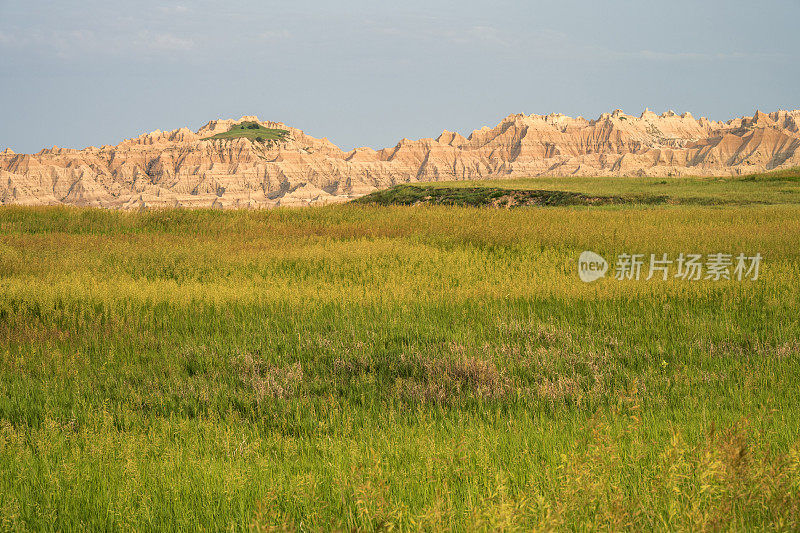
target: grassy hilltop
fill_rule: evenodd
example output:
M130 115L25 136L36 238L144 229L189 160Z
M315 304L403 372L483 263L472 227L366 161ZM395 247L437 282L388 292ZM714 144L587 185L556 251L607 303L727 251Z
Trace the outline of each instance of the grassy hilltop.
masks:
M447 206L378 206L361 204L265 211L168 210L136 213L68 208L5 208L0 211L0 530L132 529L162 530L425 529L797 530L800 522L800 205L770 200L792 195L737 179L723 184L725 201L761 193L766 203L705 205L626 203L505 209ZM608 277L587 285L577 278L577 257L585 249L611 259L621 253L760 253L765 258L758 281L617 281ZM598 191L561 182L562 190L604 196L649 194L650 186L608 179ZM694 184L667 180L666 196L692 196Z
M288 134L288 130L272 128L267 128L254 121L245 121L234 125L227 131L202 139L205 140L226 140L240 138L244 138L261 143L266 143L276 141L284 141Z

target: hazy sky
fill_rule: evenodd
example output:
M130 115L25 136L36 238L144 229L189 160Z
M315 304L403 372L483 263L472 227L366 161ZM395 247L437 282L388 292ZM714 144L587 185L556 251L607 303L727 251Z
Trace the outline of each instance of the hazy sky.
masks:
M800 108L800 0L540 1L407 0L383 1L222 0L189 2L0 0L0 146L27 153L54 145L72 147L109 144L156 129L197 128L212 119L257 115L262 119L282 121L318 137L326 136L344 148L393 146L401 138L435 137L444 128L465 133L485 125L494 125L510 113L560 113L594 118L617 107L637 115L647 106L658 113L670 109L724 120L759 109Z

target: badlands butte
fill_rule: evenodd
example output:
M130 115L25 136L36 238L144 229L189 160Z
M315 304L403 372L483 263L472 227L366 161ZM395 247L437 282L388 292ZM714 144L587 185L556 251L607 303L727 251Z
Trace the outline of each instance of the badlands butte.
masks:
M670 112L660 115L647 111L636 117L618 110L591 120L560 115L510 115L494 128L484 127L466 137L446 130L437 139L401 140L396 146L379 150L364 147L345 152L327 139L317 139L282 123L258 121L257 117L211 121L196 132L183 128L167 132L157 131L110 146L69 149L55 147L32 154L17 154L8 149L0 153L0 205L71 205L129 209L177 207L251 208L306 205L346 201L378 189L409 182L548 176L712 176L738 175L800 166L800 110L763 113L721 122ZM234 130L245 126L274 133L274 137L236 136Z

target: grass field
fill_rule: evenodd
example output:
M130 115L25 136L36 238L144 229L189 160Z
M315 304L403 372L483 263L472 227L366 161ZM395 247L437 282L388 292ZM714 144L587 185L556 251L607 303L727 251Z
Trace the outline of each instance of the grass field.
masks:
M415 186L439 189L490 188L529 190L560 191L595 196L612 196L656 200L656 203L702 204L800 204L800 167L781 171L732 177L635 178L631 177L539 177L534 178L420 183ZM664 199L664 203L657 200Z
M345 205L264 211L172 210L134 213L68 208L3 208L0 212L0 530L476 530L798 530L800 524L800 208L793 200L772 205L621 205L495 209L466 207ZM765 259L757 281L617 281L611 276L587 285L578 279L577 258L584 249L612 258L621 253L760 253ZM795 189L794 181L667 182L668 193L783 198L780 188ZM598 181L562 181L563 189L596 194L647 194L651 181Z

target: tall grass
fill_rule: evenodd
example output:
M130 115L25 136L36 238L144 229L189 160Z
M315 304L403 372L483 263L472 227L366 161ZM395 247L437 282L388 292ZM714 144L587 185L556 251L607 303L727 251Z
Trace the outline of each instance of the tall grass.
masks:
M796 530L800 525L800 396L796 384L800 378L800 209L794 206L557 208L500 210L341 206L261 212L167 211L128 213L62 208L0 210L0 528L10 530L132 529L151 530L427 529ZM575 261L585 248L612 259L617 253L760 252L765 258L760 280L752 282L618 281L579 282Z

